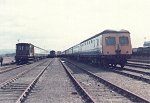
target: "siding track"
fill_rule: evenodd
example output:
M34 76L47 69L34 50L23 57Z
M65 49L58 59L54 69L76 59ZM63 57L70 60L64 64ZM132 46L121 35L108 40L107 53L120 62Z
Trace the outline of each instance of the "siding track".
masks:
M71 63L72 66L73 64L72 68L73 66L77 69L74 70L80 69L80 72L78 73L79 72L72 73L73 75L77 74L83 74L81 75L85 74L90 76L87 77L94 78L94 81L97 81L102 84L106 87L107 87L107 90L105 91L114 91L116 96L116 94L120 96L119 97L117 96L115 97L114 95L114 100L118 100L117 99L116 97L120 98L118 99L123 98L123 101L120 102L123 102L128 103L129 101L132 102L147 103L149 103L150 101L145 98L141 97L133 92L130 91L126 89L122 88L121 87L114 84L113 84L105 79L100 77L95 74L84 69L76 65ZM93 96L89 96L93 98L94 97L95 97L93 100L93 101L98 103L101 102L103 102L98 99L99 97L100 99L99 95L98 98L94 96L92 95ZM95 88L95 91L93 87L91 90L94 90L90 92L97 91L96 90ZM98 94L102 94L100 91ZM84 77L80 77L83 78L87 76L82 76ZM89 81L92 79L88 79ZM107 95L107 92L103 92L106 93ZM81 83L81 82L82 81L78 82ZM89 88L88 90L90 91L90 90ZM111 94L109 93L108 93L109 95ZM69 64L70 66L70 61ZM83 83L86 84L88 83ZM82 87L85 88L87 87ZM90 94L89 92L87 93ZM82 69L82 73L81 71ZM77 76L76 78L78 78ZM105 100L104 102L106 102ZM68 65L68 62L67 63Z
M110 72L111 71L115 73L119 73L118 74L126 76L131 78L145 82L149 84L150 84L150 73L148 72L141 71L127 68L124 68L122 69L118 67L115 69L110 68Z
M129 60L127 66L136 67L147 69L150 69L150 63L145 63L135 62L131 62Z

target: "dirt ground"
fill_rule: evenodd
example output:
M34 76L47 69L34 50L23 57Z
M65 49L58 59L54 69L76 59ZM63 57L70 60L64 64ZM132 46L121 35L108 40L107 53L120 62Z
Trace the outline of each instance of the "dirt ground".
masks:
M14 62L15 62L15 58L13 57L3 57L3 64Z

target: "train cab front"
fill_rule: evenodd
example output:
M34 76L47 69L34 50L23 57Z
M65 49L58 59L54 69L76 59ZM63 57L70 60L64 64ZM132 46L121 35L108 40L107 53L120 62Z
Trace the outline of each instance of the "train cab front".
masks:
M16 45L16 57L15 55L16 64L22 64L27 63L28 59L29 51L29 44L27 43L19 43L17 44Z
M110 65L115 66L118 64L123 68L127 63L127 59L130 58L130 57L132 53L132 49L131 45L130 34L129 32L114 32L116 33L112 33L105 35L103 35L103 54L105 58L105 62L107 62L106 64Z

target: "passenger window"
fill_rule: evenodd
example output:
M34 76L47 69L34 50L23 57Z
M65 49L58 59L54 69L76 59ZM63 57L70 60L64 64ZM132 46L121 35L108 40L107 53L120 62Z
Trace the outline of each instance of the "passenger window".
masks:
M115 37L107 37L105 38L106 44L107 45L116 45L116 41Z
M24 50L24 46L22 46L22 50Z
M22 48L20 45L18 46L17 47L18 50L22 50Z
M99 46L99 39L97 39L97 46Z
M95 46L95 40L93 40L94 44L94 48Z
M20 50L22 50L22 46L20 46Z
M17 46L17 50L20 50L20 46Z
M102 45L102 38L100 38L100 45Z
M119 37L119 41L120 45L128 45L129 43L128 37L122 36L123 37Z
M29 48L30 47L26 46L26 50L29 50Z

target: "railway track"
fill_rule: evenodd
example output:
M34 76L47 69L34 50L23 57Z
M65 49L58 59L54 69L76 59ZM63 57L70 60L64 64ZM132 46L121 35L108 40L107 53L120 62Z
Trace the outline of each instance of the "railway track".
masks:
M14 65L8 66L1 68L0 69L0 74L6 72L16 69L20 68L26 65L27 64L18 66Z
M150 64L146 63L135 62L131 62L129 60L127 66L136 67L148 69L150 69Z
M0 84L1 88L0 89L0 103L8 102L9 103L20 103L24 101L26 97L32 89L42 74L50 64L52 61L51 61L46 60L42 61L33 66L32 64L32 67L26 70L25 70L17 75L14 76L6 80Z
M17 66L13 64L13 65L0 66L0 70L3 70L14 66Z
M59 58L53 58L53 62L52 63L47 69L42 76L35 86L30 94L25 101L25 103L85 103L81 96L78 94L75 88L73 83L71 81L61 63L59 60Z
M66 65L63 64L63 61L61 61L61 63L63 66L65 70L69 77L72 81L75 86L76 89L81 96L84 100L85 101L88 103L94 103L94 100L93 99L86 91L74 77L73 75L72 77L72 75L68 70L66 66Z
M33 64L35 62L30 63L19 65L14 64L16 63L4 65L1 67L0 68L0 74L6 72L16 69L23 67L23 66Z
M77 79L79 82L81 87L78 88L82 88L84 89L79 91L85 91L86 93L86 95L85 95L88 99L89 101L89 97L90 99L91 97L90 102L95 102L93 103L98 102L96 103L103 102L107 102L109 101L104 101L104 96L105 98L105 100L109 100L108 97L110 97L114 99L116 103L117 102L134 102L145 103L149 103L150 101L145 98L141 97L138 95L126 89L124 89L108 81L103 78L100 77L95 74L84 69L76 65L71 63L71 62L68 63L74 66L71 66L71 70L73 67L74 69L70 71L71 73L69 74L74 76L73 77ZM69 72L67 65L66 67L64 63L62 63L68 72ZM103 96L103 100L98 98L102 98ZM109 102L112 100L111 98ZM81 77L78 76L80 75ZM122 100L124 101L121 101Z
M2 88L5 87L19 78L30 71L31 70L40 65L44 63L44 62L41 63L34 66L32 66L28 69L26 71L26 69L17 74L16 72L16 75L4 80L4 81L0 83L0 87Z
M0 74L6 72L16 69L23 67L23 66L33 64L34 62L33 63L29 63L20 65L15 65L15 63L11 64L3 65L5 66L0 67Z
M131 69L127 68L123 68L123 69L119 67L115 68L117 69L110 69L112 68L108 69L113 72L118 73L118 74L126 76L131 78L145 82L149 84L150 84L150 73L148 72L141 71L133 69L129 68Z
M139 58L140 59L128 59L128 61L133 62L146 63L150 63L150 57L148 60L148 57L146 61L146 59L144 60L143 60Z
M127 66L123 68L121 68L117 67L116 69L129 71L137 73L141 73L141 74L150 76L150 70L148 69L139 68Z
M26 70L28 70L34 66L37 65L42 62L46 62L45 61L46 60L41 61L28 65L23 65L25 66L21 65L21 67L15 68L8 68L1 72L0 75L0 84L13 77Z

